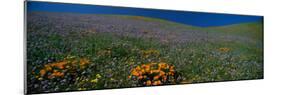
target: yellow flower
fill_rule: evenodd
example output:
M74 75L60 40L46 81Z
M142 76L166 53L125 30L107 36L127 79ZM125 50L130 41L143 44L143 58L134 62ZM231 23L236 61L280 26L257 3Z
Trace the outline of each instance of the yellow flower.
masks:
M86 90L86 88L78 88L78 90Z
M170 66L170 69L174 69L174 66Z
M58 70L53 70L54 73L58 72Z
M153 80L157 80L161 77L157 75L153 77Z
M154 72L151 70L147 73L152 74Z
M145 72L149 72L150 70L150 68L146 68L145 71Z
M152 73L159 73L161 71L159 70L152 70Z
M110 78L111 82L112 81L116 80L114 78Z
M139 76L138 79L143 79L143 76Z
M154 85L160 85L161 83L161 81L159 79L158 81L154 81L153 84Z
M97 83L98 81L97 77L96 79L91 80L92 83Z
M161 84L161 81L160 80L156 81L158 86L159 85Z
M145 70L143 69L142 68L141 73L145 73Z
M65 60L60 62L54 63L49 64L50 66L59 68L60 69L64 69L64 65L68 64L67 63L67 60L66 62ZM48 67L48 66L47 65L47 67Z
M64 73L60 72L55 72L51 74L51 76L58 77L64 76Z
M168 72L170 73L168 74L173 76L174 74L174 72Z
M80 65L84 65L89 63L91 62L87 59L85 58L81 58L83 59L80 59Z
M68 55L65 59L71 59L75 58L75 56Z
M141 75L136 71L134 69L132 72L132 75L137 76Z
M52 67L48 65L45 65L45 69L48 71L51 71L52 69Z
M147 78L146 74L145 76L144 74L143 78Z
M101 78L101 75L100 74L96 74L96 78Z
M159 81L154 81L152 85L159 85L158 82Z
M229 52L230 50L230 48L223 47L218 49L220 50L218 51L225 52Z
M164 76L165 74L165 72L164 71L160 71L159 76Z
M140 70L141 70L140 66L137 66L135 70L139 71Z
M165 69L169 68L169 65L163 62L160 62L158 65L158 70Z
M46 72L43 68L41 71L40 69L40 75L43 76L47 73Z
M43 78L41 77L39 78L37 79L39 80L43 80Z
M146 85L149 86L151 85L151 81L149 79L147 82L146 80Z
M175 70L173 69L168 70L171 72L175 72Z

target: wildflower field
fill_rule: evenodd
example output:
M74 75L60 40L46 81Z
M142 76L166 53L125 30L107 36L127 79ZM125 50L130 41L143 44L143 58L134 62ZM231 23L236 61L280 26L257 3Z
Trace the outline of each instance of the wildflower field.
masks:
M236 80L263 79L263 28L262 22L243 23L225 26L211 27L205 27L205 28L186 25L154 18L143 17L139 16L113 15L82 14L72 13L33 12L32 12L29 12L27 18L27 86L29 93L55 92L66 91L89 90L115 88L120 88L177 84L195 83Z

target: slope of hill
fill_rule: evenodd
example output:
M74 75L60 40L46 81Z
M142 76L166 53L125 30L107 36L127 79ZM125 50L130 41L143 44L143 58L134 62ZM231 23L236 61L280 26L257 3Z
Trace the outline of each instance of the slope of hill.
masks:
M90 14L66 13L38 12L27 13L27 85L29 93L70 91L115 88L165 85L175 84L192 83L222 81L252 79L259 79L263 78L263 56L262 25L258 23L239 24L235 25L205 28L186 25L155 18L135 16Z

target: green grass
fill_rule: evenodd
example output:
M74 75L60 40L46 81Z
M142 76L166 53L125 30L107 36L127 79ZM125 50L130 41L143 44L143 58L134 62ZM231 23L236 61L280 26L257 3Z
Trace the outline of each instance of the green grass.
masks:
M152 22L161 23L162 25L162 27L160 28L167 29L165 28L169 29L171 27L169 26L178 27L179 29L181 28L191 30L202 30L202 27L200 27L189 25L184 24L171 21L159 18L147 17L139 16L123 15L106 15L100 14L101 16L116 17L122 19L127 19L139 21Z
M261 41L263 40L263 23L261 22L249 22L251 23L246 23L230 25L225 26L211 27L205 28L205 30L211 32L215 32L227 34L242 36L253 38L253 39Z
M174 65L177 73L176 83L192 83L216 81L255 79L263 78L263 47L257 47L257 44L249 44L242 42L231 42L226 41L212 42L199 42L175 44L164 44L155 39L136 38L128 36L118 36L112 33L95 33L73 32L63 36L53 33L47 35L32 31L28 33L27 49L28 57L28 80L29 84L36 84L27 86L32 89L32 93L43 92L78 90L85 90L111 88L143 86L136 80L129 78L132 69L140 65L155 62L164 62L171 65ZM40 70L42 70L46 64L50 64L54 62L59 62L68 58L69 56L73 56L78 59L87 58L90 65L83 69L75 69L75 71L70 74L77 74L75 77L70 75L60 78L54 78L50 79L40 75ZM257 23L250 23L246 24L243 24L220 27L213 27L201 29L210 32L226 33L228 35L233 35L247 37L249 37L262 44L262 34L261 25ZM157 20L148 18L130 17L130 19L140 19L146 21L159 21ZM151 50L156 52L149 53L147 58L143 52ZM71 71L67 70L62 70L66 74ZM97 78L98 74L102 77ZM53 72L50 72L49 75Z

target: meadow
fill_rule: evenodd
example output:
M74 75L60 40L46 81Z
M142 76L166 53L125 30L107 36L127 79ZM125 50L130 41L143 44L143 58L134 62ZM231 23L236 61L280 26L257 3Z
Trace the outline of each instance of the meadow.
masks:
M104 89L113 88L119 88L183 84L223 81L259 79L263 79L263 27L262 22L253 22L213 27L197 27L177 23L160 19L137 16L117 15L81 14L67 13L37 12L29 12L27 18L27 85L29 93L53 92Z

